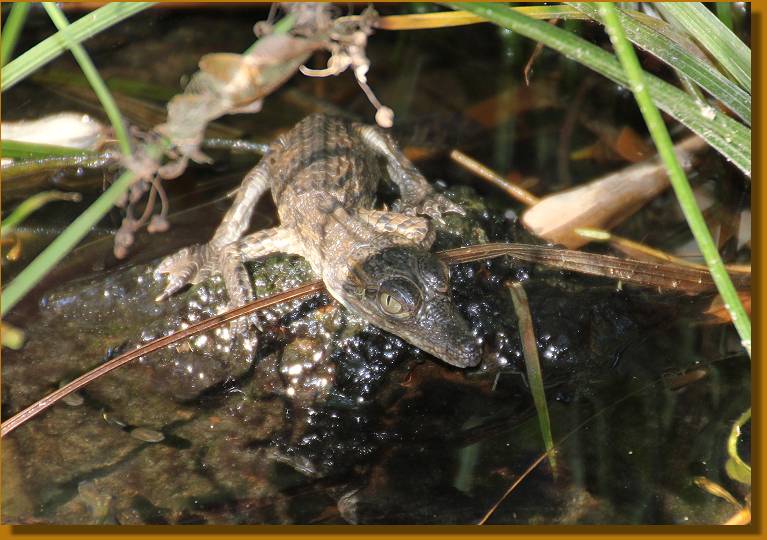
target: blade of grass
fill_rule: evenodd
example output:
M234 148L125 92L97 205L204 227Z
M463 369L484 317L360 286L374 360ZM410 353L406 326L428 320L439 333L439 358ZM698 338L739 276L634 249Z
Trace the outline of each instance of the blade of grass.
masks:
M581 422L559 439L554 447L551 451L556 451L564 446L565 443L587 426L596 420L603 418L606 413L615 409L618 405L642 394L665 380L660 378L636 390L624 395L613 402L597 411ZM477 525L485 525L490 518L500 506L516 488L543 460L550 452L544 452L533 462L524 471L484 515Z
M698 103L702 106L706 106L705 97L702 93L698 86L687 76L677 70L675 70L680 82L685 91ZM749 120L749 126L750 124L750 118Z
M19 274L2 292L0 299L0 316L4 316L13 306L43 278L45 274L59 262L91 229L112 207L117 200L137 177L132 171L126 171L90 206L79 216L25 268ZM147 149L148 159L159 159L167 148L167 144L158 144Z
M465 11L446 11L446 12L393 15L380 17L375 24L376 28L387 30L404 30L427 29L443 28L476 24L481 23L486 23L487 21L477 16Z
M82 196L78 193L74 193L57 191L47 191L35 194L25 200L5 219L1 223L2 234L8 233L32 213L49 202L56 201L66 201L79 202Z
M131 143L121 114L112 96L84 48L70 37L65 30L70 26L62 10L55 3L44 2L43 6L53 22L62 34L63 39L67 44L100 101L113 127L122 153L126 157L132 154Z
M3 180L7 180L21 176L41 173L47 171L59 170L63 168L72 167L79 167L87 169L104 168L111 164L119 162L119 157L117 152L108 151L97 154L89 155L91 154L60 157L48 157L32 159L25 159L17 160L13 163L2 167L2 174Z
M709 10L701 2L659 2L653 5L667 18L674 21L688 32L690 36L704 47L743 88L750 92L751 88L751 50Z
M0 65L5 66L12 56L22 28L31 5L29 2L20 2L14 4L11 8L6 22L2 29L2 41L0 45Z
M0 139L0 155L5 158L21 159L36 158L60 157L83 156L96 156L94 152L77 148L62 146L11 140L4 140Z
M742 426L751 419L751 407L736 420L733 425L727 441L727 451L729 458L725 466L727 474L733 479L742 483L751 485L751 467L746 463L742 459L739 455L737 449L738 440Z
M723 114L710 115L710 111L703 109L683 91L649 74L645 79L651 96L658 107L699 135L743 171L746 176L751 176L751 130ZM627 87L629 82L616 57L599 47L571 33L541 21L535 20L516 12L505 5L484 2L448 3L453 9L465 9L529 38L537 41L588 67L619 84Z
M49 269L56 265L92 228L110 209L136 177L132 171L126 171L87 209L79 216L20 273L2 292L0 299L0 315L4 316L21 298L39 282Z
M139 81L117 76L111 76L105 79L108 88L114 93L121 93L133 97L166 103L176 95L177 90L147 82ZM81 87L88 87L88 81L81 75L68 70L59 70L51 68L32 76L33 81L51 85L58 87L64 86Z
M519 324L519 329L528 380L537 414L542 436L554 477L556 478L557 474L556 457L551 430L550 420L542 377L542 372L537 347L532 318L527 297L522 284L518 282L507 283Z
M628 39L636 45L652 54L668 65L686 76L721 102L749 124L751 123L751 95L732 82L707 61L692 54L682 46L650 26L644 23L641 17L635 17L619 9L618 16ZM598 22L598 8L595 4L580 2L569 4Z
M68 27L65 32L60 31L28 50L2 68L0 90L5 91L67 50L64 34L74 42L79 43L91 37L125 19L153 5L155 2L115 2L104 6L82 17Z
M87 209L76 219L19 274L2 292L0 299L0 316L3 316L19 302L24 295L28 292L68 253L109 210L135 180L137 176L131 171L125 171L110 188L106 191ZM147 145L142 151L147 161L154 161L159 160L172 144L168 139L162 139L157 143ZM286 17L291 26L294 19ZM282 31L289 29L284 26Z
M702 214L696 203L693 193L685 174L675 155L672 142L662 118L654 104L647 87L645 76L634 50L624 34L617 9L612 3L599 3L599 10L618 56L630 82L630 88L634 94L654 142L667 169L669 178L683 212L719 292L728 308L734 325L747 352L751 357L751 327L750 320L742 305L722 260L708 230Z
M288 14L273 25L272 34L284 34L291 30L296 21L296 16L293 14ZM258 41L255 41L252 45L247 48L244 53L246 55L253 52L258 45Z
M733 23L732 6L731 2L716 2L715 4L717 16L722 23L732 32L734 28Z

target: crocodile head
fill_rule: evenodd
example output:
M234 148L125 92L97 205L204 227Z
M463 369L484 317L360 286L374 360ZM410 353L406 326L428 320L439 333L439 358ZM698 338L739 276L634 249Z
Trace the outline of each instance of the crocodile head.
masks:
M400 337L412 344L453 366L466 367L476 366L480 360L479 349L467 323L457 310L450 297L449 269L445 263L432 253L411 245L388 246L355 262L340 285L330 290L338 300L376 326Z

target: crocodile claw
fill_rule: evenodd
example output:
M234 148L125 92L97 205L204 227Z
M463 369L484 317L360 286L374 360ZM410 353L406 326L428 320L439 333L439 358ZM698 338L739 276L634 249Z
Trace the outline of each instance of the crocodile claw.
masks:
M154 273L157 280L163 274L168 274L167 283L162 293L155 300L159 302L165 300L188 284L201 282L209 276L205 269L206 256L204 246L196 245L180 250L176 253L165 258L158 266Z
M442 194L432 193L423 198L415 205L403 207L400 201L395 202L393 206L393 210L410 215L420 215L427 216L442 226L447 225L442 214L452 213L466 216L465 210Z
M455 203L443 195L435 193L424 198L417 209L417 213L421 215L427 215L441 225L446 225L442 215L446 213L453 213L465 216L465 211Z
M241 256L236 244L230 245L220 249L215 249L209 244L189 246L163 259L154 272L156 279L165 273L168 277L166 286L160 295L156 297L156 301L164 301L187 285L201 283L216 273L222 274L229 299L229 308L232 309L243 305L252 299L252 290L247 272L241 262ZM254 324L261 332L262 327L255 313L250 315L233 320L230 325L235 334L247 337L250 324Z

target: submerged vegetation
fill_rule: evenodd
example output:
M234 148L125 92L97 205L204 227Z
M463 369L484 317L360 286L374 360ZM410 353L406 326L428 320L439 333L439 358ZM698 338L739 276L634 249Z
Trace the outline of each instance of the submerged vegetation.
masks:
M743 4L716 4L716 10L699 3L566 3L546 6L510 6L496 3L403 4L356 10L348 14L330 5L289 4L273 10L255 26L256 37L240 53L210 51L200 57L197 71L184 73L185 90L176 94L162 85L143 84L120 77L104 77L89 53L89 39L130 22L131 17L152 14L154 3L110 3L70 22L73 17L55 3L15 3L6 13L2 36L2 95L24 92L24 83L46 85L70 100L69 108L88 101L111 128L78 114L71 117L41 115L43 124L27 136L25 130L33 123L29 120L3 125L2 155L4 199L2 235L5 274L1 301L4 346L23 351L23 333L27 328L39 339L32 303L50 290L45 281L85 238L94 238L94 230L119 213L120 226L112 227L113 257L130 261L144 249L151 253L145 231L164 242L172 230L173 184L201 167L208 167L223 155L237 162L237 152L242 152L252 163L273 134L298 115L286 111L283 118L274 106L278 95L299 108L373 119L383 128L419 121L410 103L419 78L442 78L443 65L420 59L400 67L409 79L403 75L396 84L384 84L388 69L384 56L375 53L379 36L439 29L439 39L426 39L436 57L444 51L454 63L447 65L449 87L460 90L457 96L440 95L446 111L464 106L462 124L471 121L494 134L486 167L454 147L450 157L458 164L515 197L528 208L519 211L509 199L498 205L475 194L441 186L474 213L464 221L450 221L448 239L442 239L444 249L468 243L485 244L474 251L446 251L445 259L454 264L508 255L499 263L486 261L477 270L456 270L456 282L464 286L489 287L474 300L470 293L456 293L474 313L477 335L486 340L487 357L494 357L474 375L463 375L468 385L444 374L460 399L484 412L456 416L455 435L446 427L445 435L454 443L461 438L455 485L460 497L470 494L487 511L462 516L456 519L481 523L490 522L504 500L547 459L554 481L575 490L587 473L561 457L558 447L569 441L584 444L580 429L614 409L617 418L625 411L618 406L643 392L669 392L695 385L701 379L711 380L721 367L713 368L706 351L666 348L673 338L659 334L657 346L670 363L643 380L643 385L612 401L582 388L576 395L588 404L588 419L577 414L548 411L552 404L557 408L574 398L558 389L558 381L551 381L551 359L567 356L567 346L557 347L547 316L567 318L567 311L546 313L551 308L533 298L529 302L528 286L536 292L535 271L525 267L516 270L510 261L526 261L594 276L608 276L622 285L638 285L671 291L672 298L684 298L674 308L688 316L690 306L700 314L693 326L712 323L707 319L715 310L718 322L732 325L738 335L742 350L726 345L731 342L723 328L717 351L738 357L751 355L750 305L750 223L743 220L747 213L750 219L750 206L737 215L726 203L700 208L699 201L709 195L696 184L697 167L701 161L714 159L706 151L709 147L723 158L715 164L722 178L736 187L715 186L714 193L730 193L729 199L750 197L751 164L751 51L746 44L750 36L748 9ZM553 190L510 170L508 157L517 118L528 108L535 113L562 98L551 88L573 82L579 65L580 93L573 93L573 101L581 104L592 87L597 100L616 91L608 80L627 90L637 99L633 110L641 111L649 139L642 132L641 122L624 121L618 116L615 127L588 120L574 104L563 120L553 128L566 143L559 152L559 184ZM180 408L162 421L136 416L149 427L125 419L115 421L104 388L114 392L116 385L107 382L87 395L86 404L98 403L106 423L130 434L134 441L109 465L116 467L129 453L138 451L138 440L162 449L189 448L186 438L198 433L189 427L203 417L189 407L190 400L198 400L201 407L216 407L231 399L230 392L248 393L248 403L265 401L268 395L252 373L267 375L273 351L289 342L290 354L300 355L320 351L315 343L322 334L315 328L294 335L294 342L275 331L265 348L262 368L249 367L231 376L216 372L219 381L203 388L202 394L179 394ZM186 354L183 343L205 343L204 332L238 314L211 317L210 322L189 327L189 332L164 338L178 321L171 317L161 332L152 322L141 332L142 317L150 316L139 301L125 302L137 310L136 319L130 321L134 336L123 336L122 348L132 339L143 338L135 343L136 350L111 351L98 339L86 339L89 352L101 347L110 351L96 370L84 372L95 364L85 359L74 362L75 367L56 367L68 376L55 393L46 385L13 390L14 402L3 399L3 437L61 399L71 407L80 407L83 401L78 393L104 374L131 361L141 362L148 353L173 344L179 354ZM378 345L354 342L354 346L388 351L381 354L395 356L403 363L400 372L396 365L381 367L375 353L366 353L364 362L348 351L335 365L321 368L338 374L337 384L362 384L359 380L343 383L344 369L366 382L365 390L331 389L331 399L344 404L328 413L322 406L289 406L310 416L313 414L337 431L350 430L348 413L355 406L343 400L375 401L375 407L396 414L408 412L400 407L424 407L434 414L430 405L419 401L409 379L415 375L417 381L438 393L441 390L435 382L443 379L422 366L417 356L402 352L402 345L374 333L367 338ZM472 489L480 442L500 434L512 417L523 431L525 416L520 407L494 404L499 398L495 392L502 374L524 378L525 395L532 394L532 407L537 411L537 454L543 452L523 473L520 459L513 459L513 473L502 473L509 489L478 495ZM300 453L310 447L298 433L277 450L270 447L270 458L311 478L331 480L327 489L339 515L330 520L373 522L379 514L384 521L417 522L429 520L415 510L410 514L396 507L366 509L363 494L392 489L387 480L373 477L364 488L349 480L347 469L323 462L326 471ZM742 456L751 409L743 410L743 399L750 403L746 394L720 409L728 425L713 428L721 463L712 466L726 475L704 471L690 474L696 478L694 485L734 506L730 512L733 523L747 521L750 501L748 456ZM675 254L662 253L607 231L625 220L641 223L641 218L630 218L643 205L651 206L670 183L691 234L677 232L678 237L693 238L703 266L680 257L680 245L689 250L690 242L673 242L668 245ZM103 495L110 489L89 479L76 484L77 495L42 495L46 501L40 520L61 519L71 509L69 499L83 501L97 522L151 522L152 513L177 516L174 522L184 522L179 516L204 515L206 521L235 519L189 505L173 512L156 505L136 511L132 518L126 508L117 512ZM591 521L650 522L659 519L677 521L683 503L680 495L654 514L618 510L623 503L620 494L594 512L595 501L583 499L572 512L531 512L543 522L582 523ZM31 253L20 224L31 221L56 201L79 204L84 198L89 205L78 215L61 224L59 232ZM502 71L498 94L475 104L460 94L462 84L469 88L457 59L495 63ZM50 187L34 192L35 181L49 185L59 170L77 170L79 175L90 168L101 172L109 187L95 197ZM107 325L106 320L94 315L100 304L106 312L119 309L91 298L92 307L70 308L63 299L67 294L54 293L43 298L45 309L53 305L75 332L88 332L79 323ZM453 27L478 25L476 31L490 32L488 23L495 25L496 47L503 49L500 58L486 58L490 47L484 39L458 50L438 40L449 40ZM361 461L362 454L375 455L375 443L330 436L331 458ZM539 247L515 247L509 241L547 241L575 249L597 238L629 258ZM605 167L593 167L592 172L604 175L578 177L578 185L571 190L569 168L578 153L602 166L609 161L630 162L625 168L605 176ZM21 48L29 25L24 22L34 16L38 21L47 14L57 32L26 49ZM63 74L48 64L70 51L100 106L86 100L74 70ZM243 138L241 124L220 123L220 118L243 112L265 123L276 119L274 129L258 129L259 136ZM239 314L322 291L321 281L261 300ZM585 126L602 141L578 152L569 152L570 139L576 124ZM621 328L630 328L629 315L617 306L623 300L594 300L615 318L610 323L618 334ZM716 375L731 396L746 392L751 379L730 373ZM358 328L364 322L327 320L326 306L316 310L321 322L315 323L346 337L346 326ZM425 140L408 146L411 154L427 161L442 152L429 148L453 143ZM652 340L652 333L637 338L633 343L606 346L596 336L591 346L611 350L616 359L626 353L624 349ZM505 306L495 313L499 328L490 328L491 312L479 312L496 301L489 298L505 289ZM284 521L290 513L286 509L251 513L249 520ZM361 413L367 423L362 429L380 429L376 437L403 437L377 425L372 410ZM279 292L269 281L283 278L256 269L251 277L257 285ZM439 422L403 424L418 441L425 429L438 429ZM572 365L563 371L570 384L590 360L571 360ZM709 290L713 282L720 295L704 306L690 298ZM379 388L382 380L397 380L398 391L382 390L376 398L372 388ZM324 514L298 511L290 519L304 523L307 515L321 522ZM727 522L719 508L697 522ZM247 444L264 447L269 436L278 437L271 427L260 426L265 441ZM559 235L566 228L567 236L557 236L533 225L533 219L541 220ZM285 282L294 283L305 269L290 267ZM108 277L111 289L104 290L132 290L117 278ZM94 333L117 339L122 328L105 328ZM519 335L509 337L506 325L514 313ZM281 412L247 412L247 422L254 422L261 413L279 418ZM61 492L73 491L69 474L61 474ZM664 422L671 426L678 418L639 418L638 422ZM231 497L232 488L216 485L217 497ZM42 405L26 408L44 395L32 395L46 388L48 396ZM285 329L296 323L293 314L281 313ZM545 487L532 489L543 502L551 499ZM146 104L161 94L167 103L162 108ZM195 293L214 297L221 292L213 286ZM556 285L587 297L579 285ZM61 139L40 138L40 132L61 132ZM672 223L674 210L666 209L660 222ZM15 384L4 370L3 396L9 395L5 386ZM512 348L516 356L515 370L504 355ZM16 367L8 368L21 381L30 378ZM6 190L17 189L22 194L7 202ZM524 70L508 71L525 56ZM573 329L565 340L592 330ZM139 266L129 279L145 279ZM87 478L87 465L71 478ZM533 87L540 95L526 96L524 87ZM396 46L402 49L412 44L401 37ZM634 182L639 186L630 196L624 190ZM210 422L217 423L222 409L216 408ZM519 399L519 389L500 391ZM137 406L131 398L114 407ZM23 446L14 446L12 458L17 460ZM253 476L260 482L270 474L261 471ZM498 516L501 522L512 520L511 512ZM18 140L5 137L13 126ZM228 453L223 461L245 459ZM267 267L283 268L282 263L265 262ZM226 475L217 480L226 484L235 480ZM494 417L493 406L508 416ZM348 72L349 79L327 79ZM345 109L345 103L355 103L355 112ZM530 138L548 136L545 128ZM539 238L521 232L521 224ZM161 378L167 365L151 376ZM488 460L498 461L497 447ZM607 203L609 193L622 195ZM673 300L661 300L665 311ZM494 396L479 405L481 395ZM469 144L471 151L482 151L476 144ZM40 352L40 343L30 345L32 350ZM310 459L319 459L312 445ZM66 128L52 129L54 120ZM591 69L598 78L582 75ZM710 230L718 228L718 237L712 237ZM156 62L149 54L142 62ZM625 103L615 110L631 110ZM26 514L21 510L11 516L17 518ZM67 334L63 330L55 333L60 339ZM589 497L588 491L578 492L579 497ZM248 457L246 467L257 467ZM519 36L532 40L534 49ZM499 223L512 218L513 226ZM271 486L284 496L284 488ZM207 306L199 312L212 315ZM290 474L279 481L292 482ZM298 79L306 85L297 90ZM555 418L565 418L560 427ZM692 339L686 329L680 333ZM200 369L201 377L211 373Z

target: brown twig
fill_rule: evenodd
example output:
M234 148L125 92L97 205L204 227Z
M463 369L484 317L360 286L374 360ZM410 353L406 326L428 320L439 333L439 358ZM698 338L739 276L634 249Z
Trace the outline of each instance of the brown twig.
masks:
M579 424L566 434L555 444L553 448L542 454L532 463L525 470L512 484L493 506L489 509L483 517L478 523L478 525L484 525L503 502L518 486L523 480L527 478L540 463L551 453L558 451L565 442L587 425L604 414L609 410L626 401L642 393L656 385L663 382L665 378L661 377L644 386L623 396L601 410L596 412Z
M171 335L156 339L134 350L121 355L88 372L28 407L8 420L2 423L0 437L4 437L18 427L68 395L74 392L107 373L135 359L185 339L229 321L281 302L287 301L324 290L324 284L318 280L302 286L262 299L256 300L226 313L208 318Z
M606 255L535 245L503 243L488 243L440 252L441 256L451 264L462 263L503 256L508 256L516 259L589 275L605 277L640 286L676 291L691 294L714 291L715 286L708 271L693 267L661 262L647 262ZM751 278L750 273L744 274L739 273L731 276L736 286L743 288L750 287Z
M450 155L451 159L468 171L486 180L495 186L503 190L513 198L528 206L532 206L540 200L532 194L521 187L504 178L494 171L469 156L458 150L453 150Z
M659 264L623 259L616 257L524 244L490 243L442 251L438 253L448 264L456 264L503 256L507 256L578 272L617 279L644 286L667 288L687 292L699 292L713 289L713 282L707 272L692 268L669 264ZM69 394L83 387L99 377L137 358L183 340L232 320L270 306L324 290L324 284L320 280L265 298L257 300L225 313L206 319L172 335L163 337L113 359L76 379L30 406L3 423L0 429L0 437L4 437L15 429ZM750 284L750 275L740 277L740 284Z
M548 456L549 452L544 452L519 476L498 501L494 504L477 524L480 525L484 525L487 521L508 496L512 493L521 482Z
M532 72L533 66L535 62L542 52L543 48L543 42L538 42L534 50L524 68L523 72L526 85L529 86L530 84L530 75ZM548 19L548 23L555 27L558 24L559 18L553 18L549 20Z
M387 30L407 30L441 28L468 25L481 23L485 23L488 21L480 17L464 11L447 11L444 12L421 14L394 15L379 17L375 24L376 28Z

